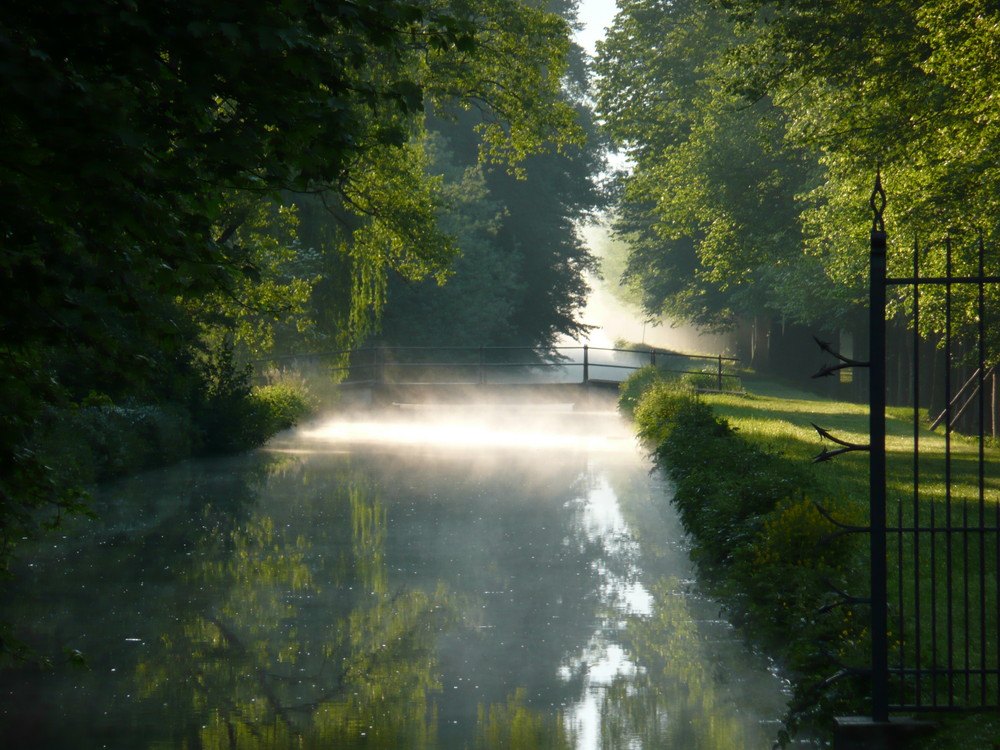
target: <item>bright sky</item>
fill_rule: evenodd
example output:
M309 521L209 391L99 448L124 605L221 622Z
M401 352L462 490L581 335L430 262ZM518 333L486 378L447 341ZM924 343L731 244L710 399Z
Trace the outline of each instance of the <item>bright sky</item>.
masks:
M598 39L603 38L605 29L611 25L617 9L615 0L580 0L578 15L578 20L586 26L576 37L579 44L593 56L595 50L595 44Z

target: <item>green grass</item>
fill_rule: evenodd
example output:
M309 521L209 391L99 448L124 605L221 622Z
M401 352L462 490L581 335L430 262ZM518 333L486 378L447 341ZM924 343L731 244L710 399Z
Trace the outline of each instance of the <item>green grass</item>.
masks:
M836 448L832 444L821 439L811 423L817 424L843 440L863 444L868 442L868 411L866 405L833 401L801 391L758 380L749 386L750 393L746 397L710 394L704 396L720 416L726 418L746 436L774 447L791 457L809 460L825 448ZM887 479L890 488L906 489L912 483L913 419L911 409L888 408L886 425ZM978 443L973 439L953 433L951 440L951 456L953 479L953 497L978 500ZM918 434L920 444L921 478L927 480L926 491L937 497L944 498L945 437L941 428L932 433L922 427ZM845 488L866 498L868 492L867 453L839 456L832 462L818 467L836 475L831 482L845 482ZM1000 454L994 446L985 450L988 463L987 491L995 494L1000 488Z
M902 656L907 666L995 667L998 662L998 639L997 534L973 532L966 534L921 533L917 544L913 534L889 535L890 665L896 665ZM935 526L996 526L1000 516L1000 452L994 447L984 448L984 491L980 497L978 440L952 434L949 447L941 427L933 433L922 427L917 431L919 495L914 494L914 423L912 409L889 408L886 425L888 526L911 526L915 518L924 526L933 518ZM822 439L810 424L814 422L842 440L863 444L868 442L867 406L833 401L770 382L748 381L749 396L709 395L702 397L745 438L805 464L824 449L838 447ZM867 453L857 451L811 467L818 481L818 501L847 500L867 513L869 468ZM1000 747L999 723L993 713L986 717L950 717L937 737L919 745L931 748L969 747L967 739L973 728L982 741L977 747ZM934 687L937 703L997 702L997 679L972 677L947 683L938 677ZM918 685L913 679L895 683L896 696L911 701L919 690L925 702L932 699L930 677L924 676ZM926 424L926 415L920 415L920 424Z

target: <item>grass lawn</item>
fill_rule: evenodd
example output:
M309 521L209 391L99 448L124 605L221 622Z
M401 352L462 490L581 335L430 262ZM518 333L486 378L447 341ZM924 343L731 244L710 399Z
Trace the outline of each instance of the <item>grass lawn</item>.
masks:
M893 680L894 699L908 704L919 696L924 705L996 704L1000 693L996 672L1000 659L1000 599L997 582L1000 560L996 529L1000 524L1000 450L990 445L981 450L977 440L918 428L919 461L914 460L914 423L911 409L889 409L886 429L888 526L933 528L937 531L889 533L890 668L921 669L919 674ZM810 423L815 423L842 440L860 444L868 443L867 406L833 401L788 386L744 377L748 396L706 394L703 399L745 437L806 463L822 451L839 447L821 438ZM813 466L821 489L817 499L855 502L867 512L869 458L865 452L853 452ZM947 717L944 730L919 747L947 748L1000 747L1000 717L993 713ZM932 669L987 670L993 674L949 677ZM920 491L914 492L915 473Z

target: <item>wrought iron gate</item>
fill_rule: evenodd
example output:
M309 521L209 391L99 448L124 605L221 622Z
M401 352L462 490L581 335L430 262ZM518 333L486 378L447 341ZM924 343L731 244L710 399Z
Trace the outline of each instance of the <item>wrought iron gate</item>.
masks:
M889 269L900 275L887 274L887 236L883 219L886 195L878 179L870 202L874 213L871 235L870 296L870 527L873 720L886 721L892 712L998 708L1000 699L1000 478L994 468L1000 460L995 440L987 434L987 423L994 424L996 405L987 392L997 358L999 276L987 274L987 254L982 237L964 246L947 238L927 248L915 242L910 259L890 258ZM897 349L911 355L908 413L912 415L912 434L886 436L886 361L896 363ZM936 332L936 371L919 355L931 326ZM887 322L891 317L894 331L906 327L910 342L887 344ZM932 383L944 410L926 411ZM937 422L933 433L927 432L928 421Z

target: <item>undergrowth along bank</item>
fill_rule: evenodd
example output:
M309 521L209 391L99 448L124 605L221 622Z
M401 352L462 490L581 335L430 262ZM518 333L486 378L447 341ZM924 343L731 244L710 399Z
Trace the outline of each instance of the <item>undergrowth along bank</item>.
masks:
M205 364L201 386L184 401L161 402L127 399L119 403L103 395L93 394L79 403L50 408L40 421L33 448L56 468L56 480L68 488L80 487L166 465L191 457L235 453L257 448L278 432L293 426L314 410L309 395L299 384L278 382L260 386L252 386L250 369L236 366L229 351Z
M845 523L864 525L863 505L855 498L826 495L811 466L760 443L745 439L685 383L669 380L653 368L643 368L622 386L619 408L634 419L639 436L650 449L656 465L674 481L674 503L693 542L692 555L708 593L727 607L730 619L748 635L752 642L776 657L793 682L794 692L780 741L787 742L800 728L828 733L833 716L861 712L868 681L844 670L846 666L865 667L870 651L865 624L867 613L840 603L839 591L866 590L866 559L859 535L843 534L816 506Z

